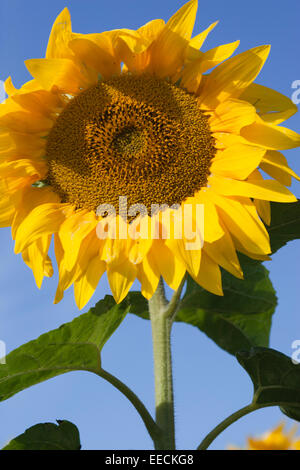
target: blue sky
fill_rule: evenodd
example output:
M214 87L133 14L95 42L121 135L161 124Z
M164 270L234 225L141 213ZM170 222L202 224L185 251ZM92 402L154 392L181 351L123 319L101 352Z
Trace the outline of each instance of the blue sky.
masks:
M87 373L73 372L33 387L0 404L0 448L10 439L36 423L65 418L79 426L83 449L140 449L151 448L152 443L138 415L122 395L101 379ZM74 31L83 33L103 31L121 27L136 28L154 18L168 19L184 2L183 0L153 0L149 2L137 0L85 0L54 0L47 2L32 0L0 0L0 80L12 75L15 85L19 86L30 78L23 62L29 58L43 57L52 23L59 12L66 6L70 9ZM223 351L196 329L187 325L175 324L173 334L174 380L176 408L177 445L179 449L194 449L207 432L221 420L251 401L252 386L248 377L233 357ZM220 23L208 39L204 49L241 39L240 51L262 44L272 44L271 54L257 81L291 97L293 81L300 80L299 46L300 42L299 18L300 5L298 0L286 0L282 3L271 0L253 0L249 2L234 0L200 1L194 33L199 32L219 18ZM40 291L36 288L31 271L24 264L21 257L13 254L13 246L9 229L1 229L0 234L0 340L5 341L9 351L51 329L71 320L79 314L74 301L72 289L67 292L63 301L58 305L52 304L58 278L46 279ZM153 390L152 353L150 323L129 315L103 350L103 363L105 368L119 377L138 394L152 412L154 407ZM297 295L299 288L299 255L300 241L294 241L274 255L272 262L266 264L280 300L273 322L270 346L288 355L292 354L291 343L300 338L299 304ZM229 444L243 445L248 434L259 434L278 423L284 417L277 408L269 408L249 415L232 426L217 439L211 448L222 449ZM292 168L300 174L300 150L284 152ZM86 310L110 291L105 276ZM287 126L300 132L300 114L288 120ZM300 183L291 186L296 195L300 198ZM293 421L286 419L289 427Z

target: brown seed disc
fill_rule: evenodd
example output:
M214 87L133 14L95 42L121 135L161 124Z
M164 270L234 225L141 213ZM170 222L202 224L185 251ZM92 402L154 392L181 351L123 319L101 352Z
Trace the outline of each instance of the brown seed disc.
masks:
M128 205L144 204L150 213L152 204L179 204L207 184L211 161L216 152L208 123L208 117L200 108L196 97L169 82L146 75L135 76L130 74L124 74L106 81L103 81L72 99L58 118L48 137L46 156L49 170L47 180L55 192L59 194L63 202L74 204L77 209L82 208L96 211L99 204L112 204L118 211L119 197L126 196Z

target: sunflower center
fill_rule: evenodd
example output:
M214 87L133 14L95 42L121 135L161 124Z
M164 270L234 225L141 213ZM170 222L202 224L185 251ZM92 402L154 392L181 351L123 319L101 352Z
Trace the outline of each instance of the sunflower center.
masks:
M152 204L179 204L206 185L211 161L215 154L214 140L209 129L208 117L200 108L196 97L164 80L145 75L138 76L123 74L109 80L101 82L73 99L59 116L48 137L46 154L48 166L47 181L60 196L63 202L69 202L78 209L83 208L96 211L99 204L112 204L118 210L119 197L126 196L128 205L144 204L150 212Z
M121 133L117 134L113 140L113 143L115 151L120 154L126 155L130 158L131 156L139 154L145 146L146 142L144 133L140 130L132 126L121 131Z

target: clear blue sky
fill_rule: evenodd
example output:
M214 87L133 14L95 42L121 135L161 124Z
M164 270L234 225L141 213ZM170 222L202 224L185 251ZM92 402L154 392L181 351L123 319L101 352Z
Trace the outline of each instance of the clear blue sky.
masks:
M151 442L138 415L122 395L101 379L87 373L76 372L64 375L33 387L0 404L0 448L10 439L36 423L64 419L74 422L79 428L84 449L140 449L151 448ZM23 63L28 58L43 57L52 23L59 12L66 6L71 10L74 32L99 32L121 27L136 28L154 18L168 19L185 1L181 0L126 0L53 0L49 2L34 0L0 0L0 80L12 75L15 85L19 86L30 78ZM221 420L250 401L252 390L251 381L232 356L224 352L198 330L186 325L175 324L173 335L177 439L178 449L191 449L196 447L207 432ZM300 35L299 24L300 0L287 0L281 2L270 0L253 0L249 2L234 0L200 0L195 32L199 32L218 18L221 22L207 40L206 48L241 39L240 51L262 44L272 43L271 55L257 81L291 97L293 80L300 80L300 64L299 55ZM72 319L79 314L73 299L72 287L67 293L59 305L52 304L58 277L45 280L40 291L36 288L31 271L25 266L20 255L14 255L9 228L0 230L0 339L6 342L8 351ZM127 383L142 399L152 412L154 408L151 333L149 323L129 315L103 350L103 366ZM292 342L300 337L300 316L298 296L300 282L299 257L300 241L294 241L277 253L267 265L279 298L279 305L274 318L271 336L271 347L290 355ZM232 426L217 439L211 448L222 449L230 443L242 446L247 435L261 433L276 424L284 416L275 408L269 408L248 416ZM285 153L293 169L300 174L300 149ZM103 278L88 308L109 292L107 281ZM287 126L300 132L300 114L289 120ZM294 193L300 198L300 185L293 184Z

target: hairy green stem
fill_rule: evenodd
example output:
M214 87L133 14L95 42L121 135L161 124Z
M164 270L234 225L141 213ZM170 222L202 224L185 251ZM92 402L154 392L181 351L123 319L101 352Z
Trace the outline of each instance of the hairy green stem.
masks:
M162 432L162 438L154 442L156 450L168 450L175 449L174 397L173 392L172 362L170 341L172 324L176 313L185 279L184 278L179 288L174 294L170 302L168 303L165 296L164 285L161 278L157 289L153 296L149 301L149 312L152 329L154 363L155 389L156 423Z
M150 315L152 327L153 346L154 356L155 390L156 412L156 422L163 434L162 438L155 446L157 450L168 449L175 449L175 436L174 413L173 383L172 378L171 350L170 347L171 320L162 316L153 314L155 315Z
M249 404L231 415L214 428L204 439L200 444L196 450L206 450L210 445L216 438L222 432L229 426L242 417L258 409L264 407L253 403Z
M158 441L161 437L161 431L144 405L134 392L122 382L117 378L113 375L101 368L101 370L96 372L99 376L106 380L110 383L122 393L123 393L132 404L140 415L151 437L154 442Z

